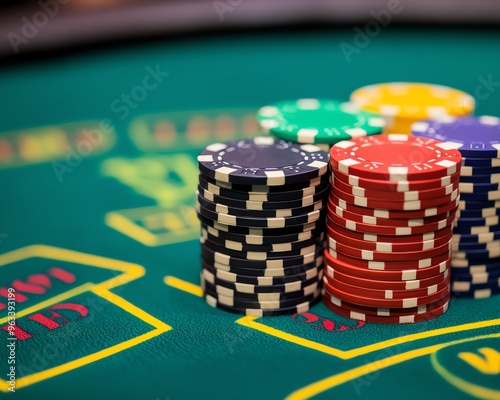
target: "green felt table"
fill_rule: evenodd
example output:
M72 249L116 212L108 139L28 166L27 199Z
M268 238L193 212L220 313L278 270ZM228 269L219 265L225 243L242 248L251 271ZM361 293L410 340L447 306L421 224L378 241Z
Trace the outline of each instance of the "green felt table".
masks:
M44 62L34 62L3 68L0 74L0 234L0 395L26 399L70 398L80 400L111 398L165 400L202 398L225 399L283 398L352 399L439 399L500 398L500 296L479 300L454 297L445 316L423 323L397 326L362 323L337 316L320 303L306 315L258 318L241 316L210 308L200 295L199 227L194 210L194 192L197 180L196 154L208 143L256 135L255 112L259 106L279 100L303 97L347 98L352 90L366 84L389 81L417 81L443 84L461 89L477 97L477 114L500 114L500 31L454 29L390 27L347 56L340 43L355 45L355 31L351 28L290 33L278 31L188 38L89 51ZM16 341L9 339L6 289L16 288ZM9 367L15 366L15 393L9 393ZM9 364L9 343L15 343L15 364Z

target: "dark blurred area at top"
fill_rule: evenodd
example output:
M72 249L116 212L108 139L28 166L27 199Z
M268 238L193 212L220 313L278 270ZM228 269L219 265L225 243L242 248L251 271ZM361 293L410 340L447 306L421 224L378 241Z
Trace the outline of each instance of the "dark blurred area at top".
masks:
M380 21L377 16L384 14L390 17L389 24L394 25L410 24L427 25L451 25L496 28L500 27L500 0L494 0L43 0L33 1L0 0L0 57L4 62L15 59L20 60L24 56L46 54L50 51L74 51L79 48L174 36L239 30L274 29L296 27L307 28L343 26Z

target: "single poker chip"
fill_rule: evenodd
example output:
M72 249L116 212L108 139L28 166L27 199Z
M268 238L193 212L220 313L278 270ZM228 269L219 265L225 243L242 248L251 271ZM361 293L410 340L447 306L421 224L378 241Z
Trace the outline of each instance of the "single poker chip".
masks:
M475 259L480 259L493 258L500 257L500 246L496 245L496 246L489 247L485 249L465 250L458 251L454 251L453 254L454 259L465 259L469 261Z
M299 242L280 243L267 245L249 245L231 240L220 239L216 236L212 235L206 230L202 228L201 238L215 244L220 248L244 253L248 252L253 253L288 253L316 245L324 246L323 235Z
M454 118L450 117L432 121L420 121L412 125L412 134L416 136L439 140L456 144L452 147L447 147L458 149L464 157L479 158L500 158L500 118L489 116L480 116L478 117L472 117Z
M498 282L491 285L491 287L471 287L469 291L461 290L453 290L456 297L468 297L478 299L488 298L492 296L500 293L500 289L498 286Z
M330 192L329 199L331 203L344 209L356 213L379 218L394 219L409 219L430 217L445 213L456 209L460 204L460 200L459 198L449 203L437 207L427 208L422 210L404 211L381 209L360 206L352 204L338 197L332 192Z
M459 218L469 219L471 218L475 219L480 218L486 218L494 216L500 216L500 208L491 207L493 208L488 208L473 210L459 210L457 214Z
M332 184L330 187L331 192L340 199L360 207L372 208L376 208L380 209L384 207L397 211L418 211L429 208L438 207L451 202L459 198L459 192L458 188L454 190L449 194L437 198L421 200L407 201L390 201L386 199L375 199L368 197L361 197L352 195L343 191L337 186ZM483 201L482 197L481 200L476 201ZM461 196L466 196L466 194ZM464 200L463 197L460 198Z
M321 255L322 250L321 247L316 252L312 252L304 255L282 258L277 258L265 260L250 260L240 257L229 256L229 255L215 251L202 243L201 250L202 258L209 263L217 263L237 267L251 269L251 268L260 269L265 269L269 268L273 269L277 269L296 266L313 262L317 257Z
M472 176L464 176L466 175L461 176L460 181L466 183L474 183L478 184L493 183L500 183L500 173L496 173L498 174L490 174L480 175L476 174Z
M323 275L323 267L317 267L313 264L313 268L309 268L300 273L294 275L269 277L270 276L256 276L237 274L218 269L206 263L202 263L202 273L205 279L210 282L213 282L215 278L229 282L262 286L269 286L280 285L292 282L303 281L307 281L314 278L321 279Z
M325 189L329 188L327 180L319 185L296 190L276 192L271 192L267 193L263 192L250 192L238 191L230 189L225 189L214 185L204 180L200 176L198 190L201 192L200 188L211 193L218 196L230 199L243 201L264 202L272 202L291 201L302 200L306 197L315 196L322 193L320 196L324 196Z
M378 252L349 246L332 238L328 238L328 246L330 250L363 260L370 261L379 261L383 262L390 261L408 261L428 259L443 254L449 254L449 252L452 248L451 239L449 242L435 248L421 251L399 252Z
M300 199L288 201L276 201L272 202L264 201L238 200L217 195L203 188L199 185L197 190L202 197L209 201L219 204L242 209L259 211L264 210L277 210L301 208L312 205L323 200L326 200L328 187L325 187L323 191L313 195L303 197Z
M204 290L204 294L216 298L219 303L231 307L244 308L262 310L272 310L293 307L308 301L307 302L315 301L321 294L321 289L316 289L316 291L309 295L287 300L274 300L270 301L254 300L234 298L220 294L212 290L212 288L207 284Z
M432 303L442 299L448 296L450 292L450 285L448 284L442 289L430 295L418 296L400 299L395 298L389 299L384 299L369 297L368 292L364 295L357 295L328 285L324 287L325 293L333 296L341 300L360 305L379 308L405 308L416 307Z
M492 226L499 225L500 221L500 217L497 215L496 215L484 218L465 218L459 217L456 221L456 226L468 226L472 227L477 226Z
M479 243L459 242L453 241L452 246L453 251L459 251L476 250L483 249L492 248L495 246L499 246L500 244L500 240L495 240L497 241L493 241L486 243Z
M349 275L342 272L327 265L325 265L325 273L324 277L330 282L339 281L344 283L362 288L368 288L382 290L413 290L425 288L440 284L444 282L449 282L450 273L448 268L442 273L441 273L428 278L403 281L388 281L362 278Z
M459 279L467 280L471 280L476 276L480 277L485 275L489 277L485 280L490 280L489 276L496 277L500 270L500 266L493 264L486 265L474 265L463 267L451 267L451 273L454 280ZM481 279L483 278L476 278Z
M426 288L422 288L410 290L402 290L388 289L386 290L374 289L363 287L359 287L355 285L351 285L340 281L323 278L324 287L327 289L338 290L358 296L364 296L375 299L405 299L419 297L430 296L444 289L449 287L450 283L446 280L438 284L433 285Z
M385 317L399 317L411 315L417 315L429 312L442 306L449 301L449 296L435 302L429 304L416 307L404 308L380 308L358 305L338 299L334 296L329 295L325 295L323 299L326 302L330 303L347 311L353 311L374 316Z
M328 238L332 238L338 242L360 249L388 253L395 253L418 252L435 248L450 242L452 238L452 231L447 235L440 238L427 240L411 241L400 243L396 243L376 241L370 241L362 240L351 237L329 227L327 227L327 232Z
M490 281L500 278L500 268L495 268L483 271L471 270L472 271L462 270L458 271L454 270L453 277L453 282L468 282L472 284L476 284L487 283Z
M292 191L315 187L325 183L328 178L328 173L312 179L299 182L292 184L279 186L257 185L244 185L216 180L204 174L200 173L199 178L206 182L224 189L254 193L270 193L288 191Z
M321 219L313 223L293 226L285 228L257 228L236 226L232 226L217 222L198 213L198 218L201 222L218 230L229 233L233 233L241 235L268 236L274 236L291 235L321 229L324 225L324 221Z
M212 281L207 280L202 274L201 281L213 291L224 296L242 300L271 301L288 300L300 298L311 294L315 292L319 285L318 277L317 276L307 281L300 281L268 286L261 286L228 282L214 277Z
M266 310L258 309L245 308L232 306L228 306L219 302L216 298L210 295L205 295L205 300L211 307L218 308L222 310L239 314L258 317L273 316L292 314L301 314L307 312L310 308L317 300L309 302L305 302L295 306L291 307L282 308Z
M458 204L459 208L459 210L463 211L474 210L480 210L488 208L500 208L500 202L499 200L493 201L484 201L480 200L470 201L465 201L461 199L460 200Z
M365 136L374 135L382 133L385 123L381 116L374 113L360 110L355 104L338 102L334 100L309 98L282 102L271 105L265 106L258 110L257 117L258 123L265 131L283 139L301 143L316 143L333 144L340 141Z
M409 181L427 179L437 179L452 175L460 171L462 157L459 151L449 148L447 142L441 143L435 140L399 134L390 134L358 138L352 141L342 141L333 146L330 151L330 162L332 167L344 173L370 179L383 179L391 181Z
M415 269L422 270L428 268L434 268L437 264L446 263L451 256L451 247L450 250L435 256L416 260L394 261L363 260L328 248L328 252L331 257L357 267L378 271L411 270Z
M455 218L454 214L445 219L440 221L418 226L404 227L398 227L374 225L357 222L339 216L332 212L329 212L327 220L327 225L335 228L335 224L350 230L360 232L377 234L389 236L393 235L396 236L402 236L422 234L440 230L452 225Z
M476 193L478 192L470 193L461 193L460 196L461 200L465 202L471 201L476 202L489 202L496 201L500 200L500 190L493 190L495 191L482 192Z
M329 266L335 270L338 270L343 273L356 277L367 279L394 281L404 281L425 279L443 273L450 268L450 259L430 267L420 269L380 270L371 269L364 267L359 267L352 264L348 261L344 261L341 259L337 259L329 254L328 250L325 250L324 257L325 265Z
M324 206L325 197L317 202L307 206L297 208L285 209L250 210L242 208L233 207L211 201L205 198L198 193L197 200L198 203L205 208L214 212L232 215L238 217L263 218L271 217L274 218L290 217L303 215L314 211L321 210Z
M457 234L478 235L479 234L492 233L499 232L500 230L500 225L484 226L473 226L457 225L454 229L454 233Z
M500 239L500 231L496 232L491 232L475 234L460 234L456 233L452 236L455 243L486 243L493 242Z
M473 266L481 266L487 269L493 269L500 268L500 258L494 258L472 259L461 259L451 258L451 266L454 268L469 268Z
M461 182L459 186L460 190L460 193L481 193L493 191L498 191L500 188L500 184L498 183L469 183Z
M461 170L460 171L461 177L468 176L466 177L483 176L487 175L488 176L500 174L500 167L480 167L462 166Z
M337 181L341 181L347 184L369 190L384 191L392 193L402 193L410 191L417 191L437 189L442 188L457 183L460 178L460 172L458 171L454 174L437 179L433 179L417 181L393 181L362 178L351 174L349 175L342 172L332 167L332 175Z
M336 306L332 300L335 296L324 295L324 302L327 307L335 313L346 318L363 321L371 323L390 324L400 324L424 322L438 317L446 313L450 302L446 302L438 307L432 309L432 311L415 314L409 313L408 315L396 316L379 316L352 311Z
M396 192L372 190L366 189L348 184L340 180L336 180L332 174L332 182L336 188L353 196L367 198L379 201L388 201L404 202L442 198L452 194L459 186L458 181L447 186L434 189L416 191Z
M452 234L453 230L451 225L439 231L434 231L416 235L400 236L392 236L369 233L358 232L335 225L329 224L327 228L329 235L331 231L333 231L352 238L369 242L376 242L398 244L405 244L419 242L423 242L440 239L447 237Z
M201 228L207 231L211 235L216 237L220 240L235 242L248 245L258 246L263 245L263 246L285 244L297 242L301 242L315 238L321 241L324 239L324 235L322 227L304 232L288 234L288 235L271 236L253 235L250 234L246 235L226 232L215 228L202 222L201 224Z
M464 156L463 161L463 165L466 166L476 167L483 168L499 167L500 165L500 158L465 158ZM500 149L500 144L499 147Z
M420 226L435 222L438 222L449 217L455 213L449 212L435 216L423 218L405 219L393 219L379 218L356 213L345 210L340 207L330 203L327 209L338 216L354 221L373 225L397 227Z
M321 287L318 281L304 288L294 292L280 292L273 291L262 293L247 293L235 291L228 287L222 286L208 282L202 276L201 283L205 293L219 298L219 300L224 300L225 305L236 305L240 307L270 309L281 308L296 305L306 301L311 301L317 298L321 291Z
M257 185L277 186L295 183L316 178L328 172L328 155L317 147L310 144L301 145L281 140L276 140L271 137L256 137L258 138L246 139L225 143L217 143L207 146L198 157L198 162L201 172L216 180L233 183L249 185Z
M318 220L321 215L321 210L317 210L306 214L289 217L264 217L260 218L254 217L238 217L238 216L211 211L197 203L195 208L197 213L202 215L217 222L231 226L245 227L264 228L270 229L281 228L312 223Z
M302 247L288 251L270 252L260 251L256 252L250 251L237 251L229 249L224 246L201 237L200 239L200 243L211 250L233 257L242 258L249 260L262 261L278 259L284 259L302 256L315 252L321 248L324 248L322 244L314 242L310 246Z
M474 98L468 94L459 90L444 86L424 83L398 82L390 82L371 85L362 87L354 91L350 97L350 101L369 111L375 112L387 117L409 118L416 120L442 118L448 116L466 116L474 112L475 104Z
M244 276L259 277L275 277L294 276L312 268L318 268L322 265L324 257L322 255L318 254L314 260L307 263L302 264L299 262L294 265L282 267L276 266L272 263L270 268L255 268L248 263L243 265L243 267L223 264L211 260L203 254L201 258L203 265L210 265L218 271L228 272Z

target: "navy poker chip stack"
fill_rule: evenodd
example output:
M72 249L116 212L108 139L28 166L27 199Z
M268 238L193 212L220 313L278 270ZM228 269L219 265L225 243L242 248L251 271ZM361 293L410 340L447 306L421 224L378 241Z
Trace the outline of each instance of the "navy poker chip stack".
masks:
M454 143L463 156L463 163L460 176L460 201L458 218L455 222L453 239L452 278L452 289L458 297L485 298L500 293L500 125L500 119L492 116L481 116L456 119L452 118L436 121L422 121L412 125L412 134Z
M215 143L204 149L198 156L199 180L197 191L197 214L201 223L201 283L206 301L211 306L246 315L261 316L308 312L310 306L320 298L323 269L325 210L329 187L328 154L312 144L298 144L268 137L258 137L225 143Z

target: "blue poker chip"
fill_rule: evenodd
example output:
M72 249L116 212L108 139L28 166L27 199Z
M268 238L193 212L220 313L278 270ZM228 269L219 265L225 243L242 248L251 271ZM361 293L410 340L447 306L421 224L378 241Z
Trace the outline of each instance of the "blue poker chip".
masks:
M464 218L460 216L455 222L455 227L461 227L494 226L500 224L500 217L496 215L484 218Z
M223 182L247 185L256 185L279 186L297 183L322 176L328 172L329 155L316 146L309 144L298 144L268 137L259 137L224 143L217 143L209 145L197 156L200 171L211 178Z
M484 249L475 249L471 250L471 249L459 251L453 251L453 257L456 261L456 259L462 259L470 261L479 259L484 260L482 259L489 258L487 259L493 258L500 257L500 245L495 245Z
M484 168L500 167L500 158L464 158L466 157L462 158L462 165L465 166Z
M495 207L491 208L488 208L472 210L459 210L457 213L457 217L462 218L486 218L494 216L500 216L500 208L496 208Z
M480 176L489 175L495 175L500 174L500 167L480 167L462 166L460 171L461 179L465 176L471 177L476 175Z
M500 173L496 173L498 174L489 174L481 175L477 174L472 176L466 176L462 174L460 177L460 182L467 183L476 183L480 184L489 183L500 183Z
M491 265L473 265L465 267L451 267L451 271L450 273L453 279L466 280L479 283L492 278L489 277L496 277L500 272L500 266L495 264Z
M497 241L493 241L486 243L479 243L459 242L455 242L455 240L452 244L452 250L455 251L461 251L474 250L487 249L488 247L500 245L500 240L495 240Z
M500 293L500 290L497 288L491 289L493 288L490 288L486 289L474 289L468 292L454 292L456 297L458 297L458 293L462 298L467 298L482 299L489 298Z
M477 234L465 234L453 233L453 239L454 243L488 243L493 241L500 240L500 231L496 232L492 232Z
M474 201L470 201L460 200L459 203L459 210L463 211L464 210L481 210L487 208L500 208L500 201L482 201L478 200Z
M475 284L467 281L452 281L451 290L454 292L474 292L479 290L483 290L490 289L496 294L500 288L500 277L492 279L489 281L483 283L479 283Z
M467 202L471 201L472 202L487 202L496 201L500 200L500 191L498 190L493 190L495 191L491 191L476 193L460 193L460 197L461 201Z
M484 283L490 280L500 278L500 268L495 268L495 267L487 269L485 268L479 268L472 267L468 268L452 268L452 280L461 281L467 281L475 284L480 283Z
M478 266L484 267L488 269L495 269L500 268L500 258L493 258L471 259L458 259L452 257L451 262L452 272L454 268L469 268L475 266L480 267Z
M500 184L498 183L472 183L460 182L459 185L460 192L461 194L466 193L483 193L500 190Z
M461 234L474 235L500 232L500 225L496 224L498 225L486 226L474 226L458 225L454 227L454 234Z
M478 117L469 117L457 118L451 117L440 120L428 121L421 121L412 125L412 134L415 136L425 137L445 142L451 142L456 143L456 147L464 157L479 158L500 158L500 118L489 116L482 116Z
M452 279L474 283L483 283L496 278L500 276L500 267L493 267L489 268L479 265L463 268L451 268L451 273Z

